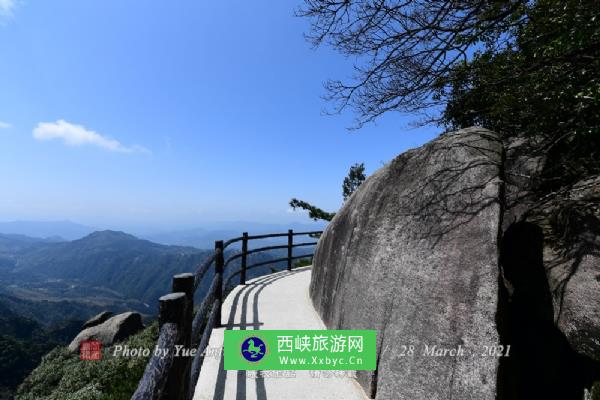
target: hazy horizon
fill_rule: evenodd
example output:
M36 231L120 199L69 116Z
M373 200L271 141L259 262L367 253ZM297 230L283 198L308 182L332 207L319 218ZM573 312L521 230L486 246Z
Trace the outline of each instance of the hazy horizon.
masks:
M138 225L116 224L84 224L77 221L65 220L14 220L8 221L0 220L0 234L21 234L27 236L43 238L54 236L62 236L57 232L53 232L53 230L67 229L93 232L106 230L119 231L135 235L147 236L171 234L199 233L204 232L208 233L221 231L226 232L236 232L240 233L244 231L253 232L278 231L284 231L291 228L310 229L321 229L327 224L322 221L292 221L288 223L268 223L257 221L207 221L184 225ZM81 237L88 235L82 233L74 236ZM65 239L71 240L73 238L63 237ZM36 229L40 232L35 234Z

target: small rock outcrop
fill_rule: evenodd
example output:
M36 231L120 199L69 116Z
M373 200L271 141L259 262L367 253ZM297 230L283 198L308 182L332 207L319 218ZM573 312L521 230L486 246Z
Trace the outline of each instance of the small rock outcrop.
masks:
M112 312L106 311L104 311L94 316L88 320L84 323L82 329L84 330L91 327L98 325L104 322L110 318L114 315Z
M127 312L115 316L98 325L87 328L81 331L69 345L68 349L73 352L78 351L80 343L83 341L93 339L101 341L104 346L109 346L116 342L123 340L144 328L140 314L133 312Z

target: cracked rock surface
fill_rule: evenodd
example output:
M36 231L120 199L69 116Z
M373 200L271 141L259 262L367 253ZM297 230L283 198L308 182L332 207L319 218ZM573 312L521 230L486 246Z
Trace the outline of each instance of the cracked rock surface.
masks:
M483 346L497 344L499 340L495 324L499 272L497 243L501 220L501 181L502 145L497 134L484 129L472 128L445 135L421 147L402 154L368 178L350 198L325 230L315 254L310 292L315 307L330 329L378 329L378 366L377 374L359 373L359 381L368 394L375 394L377 399L494 399L498 358L474 356L470 353L483 351ZM463 346L467 351L466 356L450 357L422 356L426 345L448 349Z
M329 329L378 329L378 367L376 372L359 372L358 379L368 396L378 399L484 399L524 399L544 393L547 399L580 399L591 381L600 380L600 178L583 181L563 192L541 197L536 190L536 178L546 161L543 155L532 155L526 148L536 140L504 142L498 134L481 128L469 128L442 135L419 148L407 151L371 175L347 201L323 233L315 253L310 293L313 304ZM515 343L516 349L510 359L482 356L487 346ZM465 356L431 356L432 345L440 349L464 348Z

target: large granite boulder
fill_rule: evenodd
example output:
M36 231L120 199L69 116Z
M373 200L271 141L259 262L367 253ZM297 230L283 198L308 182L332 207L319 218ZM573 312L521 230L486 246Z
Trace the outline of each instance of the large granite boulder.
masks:
M487 400L542 399L580 400L596 381L596 392L600 386L600 184L600 177L590 178L559 190L549 190L544 171L553 162L540 150L543 137L504 138L484 129L470 128L446 134L417 149L406 152L368 178L342 208L325 231L315 252L310 294L316 308L329 328L378 329L378 367L375 373L359 372L359 381L370 396L379 399L480 399ZM494 345L511 345L509 357L483 355ZM435 357L432 346L443 349L463 348L465 353Z
M314 305L328 327L334 329L378 329L378 368L375 374L360 372L358 378L367 393L379 399L441 400L452 399L495 399L498 357L481 357L486 347L500 344L495 319L498 302L499 261L498 242L501 223L501 206L503 146L497 134L484 129L471 128L443 135L426 145L402 154L368 178L344 205L322 235L315 254L310 292ZM442 349L464 348L464 355L434 357L424 353L433 346Z
M107 311L103 311L87 320L83 325L82 329L84 330L93 326L99 325L100 324L104 322L110 318L114 315L112 312Z
M69 345L68 349L73 352L78 351L81 342L92 339L101 341L104 346L109 346L119 341L123 340L144 328L140 314L133 312L126 312L115 316L98 325L87 328L81 331L73 340Z

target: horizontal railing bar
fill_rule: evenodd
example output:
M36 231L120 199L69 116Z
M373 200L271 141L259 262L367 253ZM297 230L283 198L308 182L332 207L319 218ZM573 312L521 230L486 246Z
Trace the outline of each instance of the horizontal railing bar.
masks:
M274 260L266 262L254 264L246 268L247 270L250 269L257 267L279 262L283 261L287 261L288 259L286 256L285 258L279 259ZM314 255L312 254L308 254L304 255L291 257L292 260L313 257Z
M266 264L257 264L247 267L247 270L255 268L262 266L269 265L268 263ZM282 260L287 261L287 258L285 258Z
M243 253L238 253L230 257L225 261L224 266L225 267L232 261L239 258L243 256Z
M288 259L286 258L288 257L280 259L271 261L264 263L260 263L252 265L247 267L246 270L261 266L267 265L270 263L274 263L278 262L285 261ZM241 269L238 269L238 270L231 274L226 281L225 286L226 287L233 278L241 273ZM309 258L315 256L312 254L306 254L308 255L304 255L292 257L292 259L294 259Z
M269 238L282 237L286 237L290 234L288 233L280 233L276 234L268 234L258 235L248 236L248 240L262 239ZM305 232L292 232L293 237L294 236L298 236L316 234L320 234L323 232L321 231L307 231ZM241 237L237 239L241 240Z
M149 361L147 365L144 373L135 392L131 398L133 400L138 400L161 399L164 393L165 387L169 376L168 372L171 368L174 362L175 346L179 332L176 323L165 323L160 330L159 337L157 343L157 348L161 349L169 349L165 355L163 350L160 355L154 354Z
M292 236L315 235L321 235L322 231L295 232L291 230L286 233L265 234L252 236L246 235L230 239L226 241L217 241L213 252L201 263L194 273L194 291L197 290L211 265L216 262L216 274L211 282L210 286L202 301L192 322L191 331L185 331L192 336L192 346L196 344L195 338L201 337L198 342L197 352L191 364L188 361L186 369L191 367L190 374L189 397L193 396L200 369L213 328L220 325L221 296L220 292L223 287L222 273L224 266L241 257L260 252L283 249L288 249L288 256L257 263L247 266L246 270L262 266L271 265L288 261L288 270L291 264L290 260L312 258L315 254L306 254L292 257L291 249L296 247L315 246L319 242L308 242L293 244ZM160 329L157 346L168 350L166 357L153 356L149 361L132 399L136 400L159 399L166 397L166 385L175 362L173 349L184 332L180 332L178 326L173 323L164 323ZM264 239L271 238L284 238L288 238L288 245L275 245L256 248L241 253L235 254L223 262L224 249L236 242ZM228 277L226 284L230 282L232 278L243 272L239 269ZM189 323L185 329L190 330Z
M248 240L253 240L269 238L282 237L287 237L288 235L288 233L281 233L279 234L268 234L258 235L248 236Z
M293 232L293 236L310 235L318 234L322 234L324 232L322 231L308 231L304 232Z
M267 261L250 265L251 266L247 266L246 270L257 267L276 263L286 261L288 260L288 257L283 257L285 258L281 258ZM313 257L315 255L313 254L307 254L303 255L291 257L292 260L297 259Z
M229 276L225 282L224 286L226 289L228 285L233 278L238 275L242 272L241 268Z
M213 252L213 254L203 262L203 263L197 270L194 275L194 293L197 288L202 280L202 279L212 263L215 261L216 256L216 252Z
M306 255L301 255L292 257L291 259L293 260L297 259L310 258L314 257L314 254L304 254Z
M280 249L285 249L289 247L286 245L275 245L273 246L269 246L252 249L247 251L246 254L250 254L257 253L263 251L275 250Z
M223 248L225 248L230 245L234 243L242 240L244 238L242 237L235 237L237 238L230 239L224 242L223 244Z
M263 262L257 263L247 266L247 270L248 269L255 267L281 262L289 260L288 259L288 257L285 257L277 259L271 260L270 260Z
M216 258L216 253L213 253L198 269L195 274L194 289L196 290L204 275ZM287 245L279 245L275 246L268 246L250 250L245 254L250 254L264 251L280 249L284 249L288 247ZM261 239L273 237L285 237L289 235L286 233L282 233L280 234L272 234L262 235L248 236L248 240L257 239ZM224 248L233 243L243 240L243 237L236 237L223 243ZM243 253L239 253L228 258L223 266L227 266L230 262L243 256ZM294 236L316 234L322 233L322 231L313 231L311 232L299 232L293 233ZM303 246L316 245L318 242L308 242L306 243L295 244L291 247L299 247Z
M221 305L217 298L213 303L207 325L199 342L196 353L192 362L190 373L190 386L189 384L190 392L188 398L193 398L194 393L202 363L205 357L205 352L211 335L212 329L215 325L218 312L217 311L221 306Z
M200 306L197 311L192 324L192 340L194 341L198 336L204 327L205 323L205 318L214 300L217 288L220 283L218 278L216 274L212 281L211 285L204 298Z
M248 255L260 252L274 250L283 249L287 249L289 245L276 245L274 246L269 246L253 249L246 252L246 255ZM243 256L243 253L238 253L233 255L226 260L224 264L226 266L231 262ZM303 243L293 244L292 246L293 248L306 246L317 245L318 242L305 242Z
M317 242L305 242L303 243L293 244L292 247L300 247L313 245L317 245L319 243ZM286 245L285 247L287 247Z

